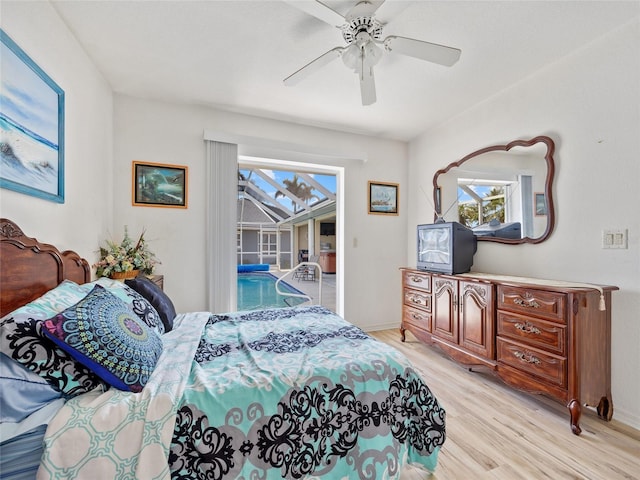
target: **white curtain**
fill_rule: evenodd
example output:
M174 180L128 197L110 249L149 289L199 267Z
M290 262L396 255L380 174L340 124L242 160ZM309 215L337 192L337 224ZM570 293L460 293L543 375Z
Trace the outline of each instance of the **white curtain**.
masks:
M214 141L206 141L207 147L207 163L206 167L207 179L207 244L208 310L215 313L231 312L237 310L237 262L236 258L237 242L236 230L237 214L237 175L238 145Z
M522 236L533 238L535 237L534 231L533 216L534 209L533 200L532 175L520 175L521 192L522 200L521 198L522 214Z

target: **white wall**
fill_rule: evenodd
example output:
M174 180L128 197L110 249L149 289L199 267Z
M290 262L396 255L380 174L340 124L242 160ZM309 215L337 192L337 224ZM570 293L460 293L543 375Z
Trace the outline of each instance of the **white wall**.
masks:
M113 189L112 160L112 91L48 2L4 2L0 4L0 23L2 28L25 53L65 91L65 203L59 204L0 188L0 215L16 222L27 235L54 244L62 249L73 249L91 262L95 261L98 245L111 226Z
M432 222L433 214L420 189L424 188L431 195L431 180L436 170L482 147L505 143L516 138L529 139L542 134L549 135L556 143L556 175L554 189L556 204L556 230L543 244L514 246L480 242L474 260L474 270L505 274L616 285L621 290L613 293L612 326L612 386L615 418L640 429L640 321L640 217L638 213L638 181L640 177L640 22L636 19L627 25L584 47L579 51L414 140L409 149L409 174L408 265L415 263L415 224ZM625 250L602 250L601 245L601 230L610 228L627 228L629 235L629 248Z
M204 131L224 132L233 135L265 139L274 144L291 142L324 151L347 152L361 152L367 161L341 160L333 163L345 169L345 317L364 329L389 328L399 326L401 292L399 267L403 266L406 258L406 203L403 192L407 171L407 148L405 143L356 135L221 111L201 106L173 104L115 95L114 108L114 152L115 170L114 193L114 224L128 226L133 233L145 228L153 250L163 262L157 272L164 274L165 289L175 302L179 311L205 310L207 297L205 289L205 234L206 196ZM189 167L188 210L131 206L131 164L133 160L184 165ZM367 180L395 182L400 184L400 216L367 215Z

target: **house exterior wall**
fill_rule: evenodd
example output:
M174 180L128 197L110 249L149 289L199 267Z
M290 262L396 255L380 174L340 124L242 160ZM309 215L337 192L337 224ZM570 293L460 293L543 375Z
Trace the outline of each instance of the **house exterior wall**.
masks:
M637 18L625 26L584 47L580 50L417 138L410 145L408 226L406 263L412 265L414 261L416 224L433 222L433 212L425 203L421 187L431 193L431 180L436 170L480 148L543 135L551 136L556 144L554 189L556 212L556 227L550 238L541 244L516 246L479 242L472 270L493 273L616 285L621 290L613 293L612 332L612 384L614 404L614 417L640 429L640 323L637 316L640 310L640 218L637 213L640 160L640 26ZM601 231L613 228L628 228L628 250L602 250Z
M284 270L292 268L292 235L293 229L287 229L283 228L278 231L267 228L263 232L279 236L279 259L277 254L260 255L260 247L259 242L260 230L260 226L254 226L248 227L246 226L238 230L238 235L241 235L242 241L242 250L238 249L237 258L238 265L257 264L263 264L275 265L279 263L280 268Z

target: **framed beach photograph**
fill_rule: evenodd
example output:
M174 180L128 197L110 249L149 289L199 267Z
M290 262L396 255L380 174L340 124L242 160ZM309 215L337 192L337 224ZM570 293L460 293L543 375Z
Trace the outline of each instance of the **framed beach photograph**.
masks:
M2 166L0 170L0 187L59 203L64 203L64 91L0 28L0 122L0 159Z
M546 198L544 193L534 193L534 200L535 216L542 216L547 215L547 211Z
M391 183L368 181L368 214L393 215L398 215L399 187L397 183Z
M137 206L163 207L174 208L187 208L188 182L188 166L132 161L133 197L132 205Z

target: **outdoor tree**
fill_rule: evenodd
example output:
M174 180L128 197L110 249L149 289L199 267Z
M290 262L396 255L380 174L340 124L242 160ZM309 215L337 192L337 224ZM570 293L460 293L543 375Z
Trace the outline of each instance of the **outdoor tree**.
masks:
M307 184L299 178L295 173L292 179L286 179L282 181L287 191L301 200L308 204L313 197L319 200L319 196L313 193L313 187ZM301 210L301 207L294 201L294 212L296 213ZM282 196L286 196L284 192L278 190L275 194L275 198Z

